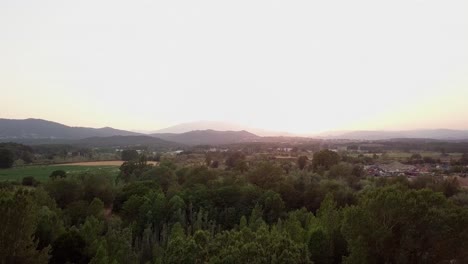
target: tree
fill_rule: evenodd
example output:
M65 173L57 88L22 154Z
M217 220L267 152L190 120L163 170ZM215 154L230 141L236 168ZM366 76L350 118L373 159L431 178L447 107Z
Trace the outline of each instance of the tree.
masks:
M89 173L79 174L81 182L80 182L83 189L82 198L90 203L94 198L99 198L105 205L109 205L113 202L114 198L114 185L113 180L111 176L105 174Z
M441 193L436 193L428 189L420 190L409 190L395 186L381 188L367 190L360 198L357 205L345 209L342 230L344 236L348 242L350 254L345 260L346 263L467 263L468 255L465 244L461 241L468 239L468 211L456 206L448 201Z
M167 192L170 186L176 182L176 176L174 172L171 168L164 166L160 166L156 167L147 171L141 175L141 179L146 180L152 180L158 183L158 184L165 193Z
M121 159L124 161L134 161L138 160L139 156L138 152L135 150L123 150L121 154Z
M50 175L49 177L52 179L61 178L65 178L67 175L67 173L63 170L54 170Z
M282 174L282 169L277 166L272 164L268 162L265 162L258 165L255 169L250 172L248 176L248 180L253 184L258 186L262 188L269 189L278 186L283 179Z
M63 221L60 217L55 210L53 210L46 206L42 206L39 210L38 215L38 221L36 229L34 236L38 241L37 249L42 249L49 246L54 241L62 234L64 233L64 228Z
M326 149L318 152L314 153L312 163L314 171L315 170L319 169L323 169L328 170L332 166L339 163L340 159L340 157L336 152Z
M218 168L219 166L219 161L215 160L213 162L212 160L211 167L212 168Z
M109 257L109 263L136 263L136 256L132 248L132 233L130 228L125 228L121 229L119 226L115 226L111 224L109 227L105 237L107 249L107 252L111 252L108 257Z
M91 259L90 264L108 264L109 262L109 260L106 248L104 245L104 243L100 243L100 245L99 245L95 256Z
M241 166L240 164L245 162L245 155L241 152L232 152L230 153L229 153L227 158L225 162L226 167L229 169L234 169L237 167Z
M22 181L22 185L25 186L35 186L39 185L39 183L35 178L31 176L26 176L28 177L23 177Z
M172 263L176 264L189 263L196 263L197 254L198 252L196 243L192 237L186 237L182 228L180 224L176 223L172 229L169 241L164 257L164 263Z
M37 208L34 204L29 193L22 191L18 191L15 193L0 191L0 212L2 225L0 223L0 263L48 263L48 246L37 251L37 242L34 241L34 233L36 229L37 221Z
M308 157L306 156L300 156L297 161L299 169L302 170L306 167L308 159Z
M277 193L273 191L269 190L269 191L265 192L261 198L260 197L260 202L263 208L263 212L267 223L271 224L277 221L283 213L285 205L280 195Z
M468 153L463 153L459 161L460 165L468 165Z
M325 198L322 202L320 208L317 212L317 217L322 228L325 234L325 241L323 241L326 245L326 249L322 252L327 259L327 263L342 263L342 256L346 254L347 249L346 242L343 237L340 229L342 222L342 212L337 209L337 205L333 198L333 194L328 193Z
M14 160L14 153L11 151L7 149L0 149L0 169L5 168L10 168L13 166Z
M211 164L213 160L210 154L211 153L207 153L206 155L205 153L205 163L208 168Z
M82 237L77 230L72 229L59 237L54 242L52 246L52 257L50 263L54 264L65 263L69 262L79 264L83 263L88 263L89 259L85 253L86 245L85 241Z
M87 214L89 216L93 216L98 219L103 219L104 215L104 204L99 198L95 197L89 205L88 207Z
M47 182L45 186L46 190L49 194L56 202L59 207L64 208L70 203L78 199L82 194L82 187L76 181L69 179L59 179Z
M309 251L311 255L311 259L314 263L315 264L323 264L330 263L329 260L329 252L330 248L328 243L328 239L325 232L322 228L315 228L310 234L308 245Z

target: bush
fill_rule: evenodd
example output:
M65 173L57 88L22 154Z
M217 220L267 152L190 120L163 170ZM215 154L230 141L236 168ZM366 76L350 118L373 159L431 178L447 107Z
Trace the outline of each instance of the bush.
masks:
M49 177L53 179L55 179L59 177L61 178L65 178L67 175L65 171L61 170L56 170L54 171L53 171Z
M27 176L22 179L22 185L25 186L38 186L39 184L39 180L38 182L35 178L31 176Z

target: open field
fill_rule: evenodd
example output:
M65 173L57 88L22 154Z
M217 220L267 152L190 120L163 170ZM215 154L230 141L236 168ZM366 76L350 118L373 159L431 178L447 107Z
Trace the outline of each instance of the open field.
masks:
M428 151L412 152L394 151L390 151L385 154L390 158L401 159L405 159L410 158L413 154L417 153L421 155L423 157L440 158L442 153L438 152ZM449 157L457 159L461 157L462 153L446 153ZM358 157L361 153L351 153L347 155L353 157ZM371 153L362 153L365 156L371 157L375 154ZM377 153L378 156L382 155L381 153Z
M63 165L70 166L121 166L124 162L125 161L115 160L113 161L99 161L85 162L81 162L62 164L55 164L51 166L65 166ZM153 161L149 161L146 163L155 165L158 163Z
M77 173L86 172L99 172L108 174L116 176L119 172L119 167L122 165L123 161L105 161L83 162L61 164L43 165L36 165L16 167L9 169L0 169L0 181L21 181L23 177L32 176L37 180L44 182L49 180L49 176L53 171L58 170L63 170L72 175ZM157 165L157 162L149 161L149 164Z
M84 172L100 172L117 176L119 171L118 166L106 166L90 165L86 166L80 165L80 166L68 164L66 165L45 165L29 166L19 167L8 169L0 169L0 181L4 181L8 180L13 181L21 181L24 177L29 176L33 176L37 180L44 182L49 181L49 176L53 171L58 170L63 170L72 175L73 174Z

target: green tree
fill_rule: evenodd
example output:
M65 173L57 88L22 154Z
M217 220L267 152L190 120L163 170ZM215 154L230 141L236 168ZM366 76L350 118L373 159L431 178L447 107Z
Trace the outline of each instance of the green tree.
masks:
M313 169L316 170L323 169L328 170L332 166L339 163L340 159L340 157L336 152L326 149L318 152L314 153L312 163Z
M345 259L345 263L442 263L449 262L464 263L468 261L468 257L465 244L460 242L468 239L468 211L452 204L441 194L428 190L409 190L399 187L392 186L383 188L367 190L360 198L357 205L349 207L345 211L342 231L349 245L350 255Z
M5 168L10 168L13 166L14 160L14 153L8 149L0 149L0 169Z
M136 263L136 256L132 248L132 233L130 228L122 228L118 225L109 224L108 230L105 236L107 250L110 254L108 255L109 259L109 264L114 262L119 263Z
M63 221L60 217L60 215L55 211L46 206L41 206L38 212L38 221L36 229L34 236L38 240L38 244L37 248L42 249L52 244L52 242L56 240L59 236L65 232Z
M226 158L225 164L228 169L233 169L239 166L239 164L245 162L245 155L241 152L230 152L229 154L228 152L227 160Z
M152 180L156 182L160 186L164 193L167 193L169 187L175 183L176 183L176 176L174 171L170 168L166 166L159 166L145 172L141 175L141 179L144 180Z
M256 167L251 171L249 172L248 176L248 180L253 184L265 189L269 189L277 187L283 179L282 174L282 169L274 164L267 162L263 162Z
M0 263L4 264L11 263L48 263L48 252L49 248L45 247L40 250L36 250L38 242L33 240L37 224L37 208L31 199L31 195L24 191L18 191L13 193L0 190L0 214L2 220L0 226Z
M270 190L263 194L263 195L260 199L260 204L262 205L265 218L266 222L270 224L275 223L280 218L284 211L285 207L284 203L280 195L277 193L273 191Z
M124 161L134 161L138 160L139 156L138 152L136 150L126 149L128 150L123 150L121 153L121 159Z
M109 263L109 259L107 251L105 246L104 243L100 243L95 256L93 257L89 263L92 264L107 264Z
M88 207L87 214L88 216L92 216L98 219L103 219L104 217L104 203L97 197L92 200Z
M63 170L54 170L50 175L49 177L52 179L61 178L65 178L67 175L67 173Z
M306 167L308 159L308 157L306 156L300 156L297 161L299 169L302 170Z
M54 242L52 246L52 257L50 261L51 264L67 263L67 262L79 264L83 263L88 263L89 259L85 252L86 248L86 244L83 238L77 230L72 229L59 237Z
M311 231L309 239L308 246L309 251L311 260L316 264L325 264L330 263L329 248L328 238L325 231L321 228L316 228Z
M26 176L28 177L23 177L22 181L22 185L25 186L37 186L41 183L35 179L35 178L31 176Z
M325 198L322 202L320 207L317 213L317 218L321 227L325 234L325 242L326 248L323 253L322 257L326 256L327 260L328 261L324 263L342 263L342 258L347 252L347 247L346 242L341 232L342 218L342 212L337 209L337 205L333 198L333 194L328 193Z
M56 202L59 207L64 208L72 202L77 200L81 197L82 193L82 187L77 181L70 179L57 179L57 180L46 182L45 189L48 193Z

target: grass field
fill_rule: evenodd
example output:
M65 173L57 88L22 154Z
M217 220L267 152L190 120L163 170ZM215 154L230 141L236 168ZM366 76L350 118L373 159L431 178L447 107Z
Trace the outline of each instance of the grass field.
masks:
M419 154L423 157L431 157L436 159L441 157L441 153L439 152L426 151L416 152L404 152L390 151L386 153L389 158L402 159L406 159L411 157L414 153L418 153ZM447 153L450 157L455 158L461 158L459 157L463 154L461 153ZM360 153L352 153L347 155L354 157L358 157ZM363 153L364 156L372 157L374 153ZM380 153L376 155L381 155L381 153Z
M63 170L72 175L77 173L84 172L100 172L108 174L117 176L119 171L119 167L114 165L84 165L67 164L63 165L40 165L19 167L8 169L0 169L0 181L17 181L21 182L24 177L29 176L33 176L37 180L41 182L45 182L49 180L49 175L55 170Z

